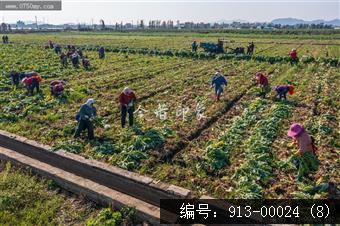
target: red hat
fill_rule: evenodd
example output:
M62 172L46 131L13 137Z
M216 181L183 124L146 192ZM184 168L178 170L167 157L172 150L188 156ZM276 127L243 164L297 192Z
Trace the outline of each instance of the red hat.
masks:
M301 134L305 130L303 126L297 123L293 123L290 127L287 134L290 137L296 137Z

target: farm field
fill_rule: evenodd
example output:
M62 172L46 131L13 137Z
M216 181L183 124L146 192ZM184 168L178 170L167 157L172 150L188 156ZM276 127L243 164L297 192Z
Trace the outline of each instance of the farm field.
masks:
M340 57L340 43L339 34L306 36L297 39L289 35L229 34L211 34L177 33L170 37L166 34L112 33L75 33L17 34L11 36L12 44L0 45L0 128L52 146L56 149L62 149L146 175L193 190L196 194L212 196L218 198L315 198L326 197L328 186L340 184L339 169L339 83L340 71L338 61ZM53 50L42 48L49 39L62 45L73 44L137 49L146 48L172 49L177 50L185 49L190 51L191 40L216 42L219 37L234 39L230 46L247 45L248 41L255 41L255 55L286 57L291 48L298 48L299 54L324 59L332 59L335 64L322 61L301 62L295 67L286 62L273 62L239 59L201 58L151 54L140 54L136 52L107 52L105 59L100 60L96 51L84 49L84 53L91 61L91 70L75 69L70 65L66 69L60 66L59 57ZM295 179L296 170L286 164L285 160L292 156L295 150L286 134L292 122L302 123L315 139L319 150L320 168L311 178L298 183ZM72 139L76 125L75 116L80 106L89 98L95 98L98 116L95 122L95 140L90 142L83 139ZM254 74L261 70L268 74L271 86L292 82L297 92L285 101L275 101L273 91L266 100L257 97L257 89L254 82ZM117 97L125 86L129 86L137 95L139 111L135 116L136 126L130 129L121 129ZM42 93L27 97L25 88L12 86L9 76L10 70L25 71L36 70L42 77ZM217 69L222 71L229 83L220 102L214 100L210 80ZM49 92L49 83L57 78L66 81L66 91L61 98L52 97ZM294 44L274 44L278 42Z

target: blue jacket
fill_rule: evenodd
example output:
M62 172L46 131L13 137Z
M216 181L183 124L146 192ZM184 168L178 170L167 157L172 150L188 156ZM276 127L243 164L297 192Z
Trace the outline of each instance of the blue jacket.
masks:
M222 86L223 85L227 85L227 80L223 77L225 76L219 75L214 75L214 77L212 79L211 85L214 86L216 87L214 88L218 88Z
M96 116L96 109L95 107L91 107L85 104L83 104L80 109L76 116L76 120L78 121L83 120L87 121L92 117Z

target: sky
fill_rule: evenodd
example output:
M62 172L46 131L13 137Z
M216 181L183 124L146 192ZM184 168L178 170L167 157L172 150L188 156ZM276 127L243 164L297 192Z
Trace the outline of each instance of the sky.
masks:
M35 15L41 21L55 24L70 23L84 23L91 24L92 20L97 24L101 18L108 24L113 24L117 22L131 22L135 23L140 20L148 21L152 19L182 21L205 22L213 22L223 20L244 20L252 22L268 22L274 19L290 17L307 20L313 20L318 19L331 20L340 18L340 0L209 0L124 0L62 0L62 11L0 11L0 18L3 22L12 23L19 20L28 21L35 21Z

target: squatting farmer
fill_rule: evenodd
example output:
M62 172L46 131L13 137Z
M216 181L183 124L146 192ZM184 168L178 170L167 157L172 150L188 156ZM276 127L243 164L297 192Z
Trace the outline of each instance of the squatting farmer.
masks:
M35 72L31 72L31 73L26 74L26 76L22 81L22 83L26 86L28 93L28 95L33 95L34 90L35 88L38 94L39 90L39 85L42 79L40 75Z
M51 95L56 96L58 96L62 94L64 90L65 82L61 80L55 80L50 83L50 87Z
M212 88L215 88L215 97L216 101L219 101L220 99L220 97L224 90L224 88L227 84L227 80L225 78L220 72L221 71L217 71L213 77L211 82Z
M124 128L126 123L126 116L128 113L129 122L129 126L133 126L133 119L134 107L136 99L136 97L133 91L127 87L125 87L121 94L120 93L119 100L121 112L121 124L122 128Z
M319 161L316 155L317 149L314 143L314 139L309 135L303 126L297 123L293 123L290 127L287 135L293 139L296 146L299 151L289 159L295 165L298 170L297 179L299 182L305 176L312 171L316 171L319 165Z
M85 70L89 70L90 66L90 62L88 58L85 56L82 60L82 64L85 69Z
M278 85L280 86L276 86L272 89L277 92L276 97L277 99L278 97L281 101L281 99L285 99L286 100L287 93L290 93L288 94L293 95L294 93L294 86L292 85Z
M76 120L78 121L78 125L74 136L76 138L78 138L83 130L87 129L88 134L88 138L89 140L94 139L94 134L93 121L96 116L96 112L97 112L96 108L94 106L94 99L91 98L87 100L85 104L82 105L79 111L76 116Z
M104 47L100 47L98 52L99 54L99 59L103 59L105 56L105 51Z
M261 95L264 99L266 95L269 91L270 93L270 89L268 79L263 73L259 72L257 72L255 76L255 78L257 82L258 87L262 88L261 89L260 97Z
M290 60L292 65L295 64L299 63L298 62L298 58L297 51L294 47L289 54L290 56Z
M192 45L192 52L197 52L197 50L198 46L196 41L195 40L193 41L191 47Z

